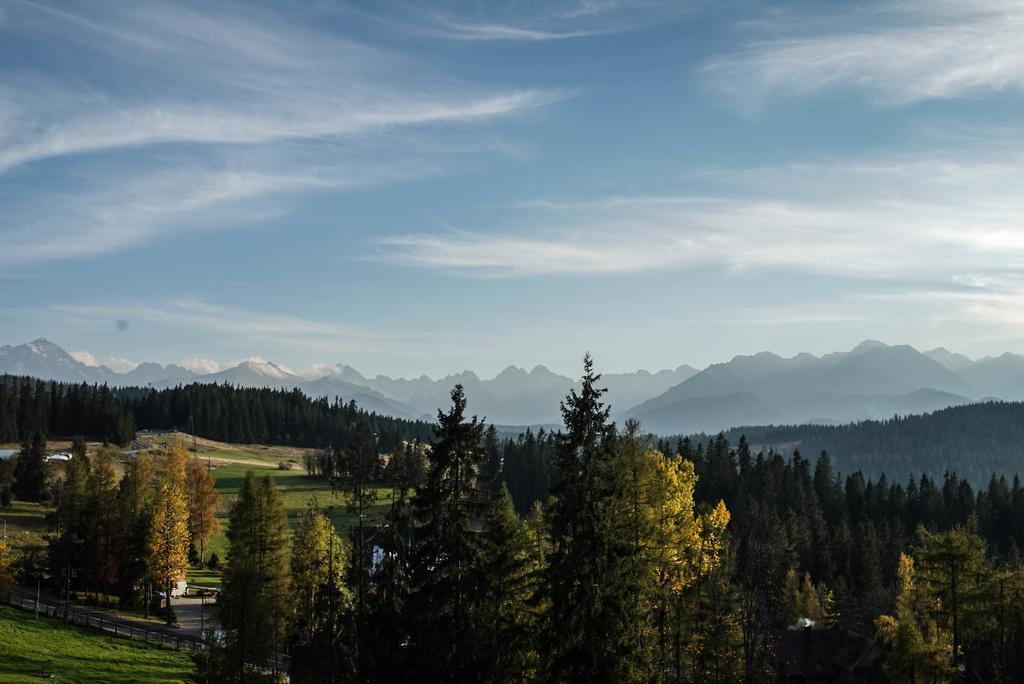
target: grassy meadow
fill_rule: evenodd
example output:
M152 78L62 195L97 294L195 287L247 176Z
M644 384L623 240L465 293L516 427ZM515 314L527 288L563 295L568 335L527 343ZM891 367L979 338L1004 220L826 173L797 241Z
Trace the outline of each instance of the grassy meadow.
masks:
M43 617L37 619L30 613L0 605L0 683L37 681L41 669L55 673L51 681L84 684L106 684L110 682L163 683L194 681L195 663L189 654L103 634L95 630L72 626L59 620Z

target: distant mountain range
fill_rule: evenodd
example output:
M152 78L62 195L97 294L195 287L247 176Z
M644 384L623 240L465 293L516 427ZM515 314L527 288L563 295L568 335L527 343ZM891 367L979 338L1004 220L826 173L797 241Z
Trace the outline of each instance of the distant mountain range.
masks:
M940 348L922 353L907 345L888 345L868 339L849 351L816 356L805 353L787 359L769 352L735 358L700 370L684 365L674 369L603 375L615 419L638 418L645 429L662 434L713 432L740 425L816 423L830 424L927 412L989 398L1024 400L1024 356L1009 353L977 360ZM449 389L458 382L464 386L472 412L498 425L535 425L560 423L559 402L577 382L539 365L531 370L510 366L493 378L482 379L470 370L436 379L425 376L414 378L366 377L350 366L341 363L316 373L316 377L303 377L271 362L247 361L216 373L198 374L175 364L144 363L124 374L103 366L87 366L47 339L39 339L27 344L0 347L0 372L75 382L105 382L112 385L165 387L188 382L221 382L252 387L298 388L309 395L352 400L367 410L408 418L434 417L438 408L447 406Z
M310 396L340 397L346 401L353 400L363 409L400 417L433 419L438 409L448 406L450 389L459 382L464 386L472 412L494 423L505 425L534 425L560 423L559 403L577 382L538 365L529 371L511 365L492 379L482 379L470 370L435 380L423 375L414 379L395 379L384 376L367 378L350 366L339 364L317 373L315 377L303 377L273 363L264 361L244 361L233 367L210 374L197 374L179 366L145 363L127 373L119 373L105 366L89 366L76 360L58 345L45 339L38 339L28 344L0 347L0 372L73 382L102 382L119 386L151 386L159 388L192 382L226 383L249 387L298 388ZM661 393L698 372L685 364L674 370L604 375L610 401L617 405L633 405Z

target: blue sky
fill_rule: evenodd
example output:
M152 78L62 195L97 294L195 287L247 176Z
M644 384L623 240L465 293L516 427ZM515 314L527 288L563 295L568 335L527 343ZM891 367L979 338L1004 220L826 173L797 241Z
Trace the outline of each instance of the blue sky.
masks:
M574 0L562 2L185 3L0 1L0 343L20 343L43 335L91 360L122 368L146 359L211 369L256 355L301 370L317 363L348 363L367 373L436 375L471 368L487 376L512 363L575 374L587 348L606 371L700 365L767 348L786 355L848 348L868 337L925 348L941 345L976 356L1024 349L1024 40L1024 1L842 3Z

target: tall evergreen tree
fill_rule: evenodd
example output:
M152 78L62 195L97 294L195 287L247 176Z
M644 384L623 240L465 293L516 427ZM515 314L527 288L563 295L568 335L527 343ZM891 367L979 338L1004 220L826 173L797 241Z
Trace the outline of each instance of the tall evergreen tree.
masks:
M434 442L428 452L430 465L426 481L413 499L414 543L411 556L412 588L409 610L410 623L413 627L413 647L419 676L430 681L465 681L474 677L477 671L476 644L471 632L474 603L479 597L476 582L480 551L479 534L472 529L473 521L479 519L482 507L480 493L476 486L478 469L485 455L481 446L484 424L475 418L466 420L466 398L461 385L456 385L451 393L452 405L447 414L439 410Z
M579 391L572 389L561 407L566 431L559 438L555 467L558 483L554 486L551 510L552 553L549 568L550 612L546 640L552 652L550 676L559 681L622 681L626 678L621 666L634 662L632 650L638 646L629 630L635 605L618 584L619 573L615 563L631 554L630 541L619 537L610 522L609 506L620 486L611 476L616 444L616 431L609 419L609 408L600 400L606 390L597 386L600 375L594 372L590 354L584 357L584 370Z
M540 662L539 655L540 612L537 606L540 582L543 578L544 560L529 525L517 515L507 489L503 488L491 506L483 522L480 573L480 599L475 616L477 640L480 652L479 679L496 682L534 680L538 678Z
M357 675L365 670L366 630L366 598L368 591L372 547L368 540L369 514L377 499L377 491L372 485L377 471L378 457L377 441L366 422L362 420L351 429L347 445L339 454L336 486L342 490L346 498L346 509L356 519L350 530L354 558L351 564L351 572L355 589L355 642Z
M42 501L45 496L46 482L46 463L45 459L46 443L45 437L41 431L36 431L24 439L15 465L13 491L18 498L25 501L36 502Z
M219 600L221 622L225 637L222 670L230 680L244 682L250 677L253 666L266 667L271 663L276 667L278 653L283 646L289 613L289 587L288 526L282 502L270 477L257 481L251 470L246 476L229 514L228 541L228 564L223 576L223 587Z

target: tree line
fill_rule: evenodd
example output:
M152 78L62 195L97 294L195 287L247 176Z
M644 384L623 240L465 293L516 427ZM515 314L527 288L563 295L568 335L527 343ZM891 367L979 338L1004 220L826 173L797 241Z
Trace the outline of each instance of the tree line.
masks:
M126 444L136 435L134 417L126 410L113 391L105 385L63 383L20 376L0 375L0 443L20 443L33 440L37 432L48 438L78 435L97 441Z
M743 435L752 443L791 452L795 444L804 454L817 454L824 450L831 454L837 466L845 472L861 471L866 476L877 478L883 473L902 480L912 473L940 474L947 470L957 472L977 486L985 484L992 473L1012 473L1019 467L1024 450L1024 402L989 401L947 408L926 414L893 417L885 420L871 420L842 425L750 426L729 429L725 435L734 443ZM692 442L707 441L715 436L690 435Z
M118 388L115 392L137 425L150 429L178 429L194 431L200 436L216 440L238 443L255 443L318 448L346 445L350 427L357 423L366 424L380 441L382 448L390 451L400 439L430 439L430 423L392 417L362 410L353 401L345 402L341 399L311 398L298 389L243 388L225 384L194 383L160 390L132 388Z

